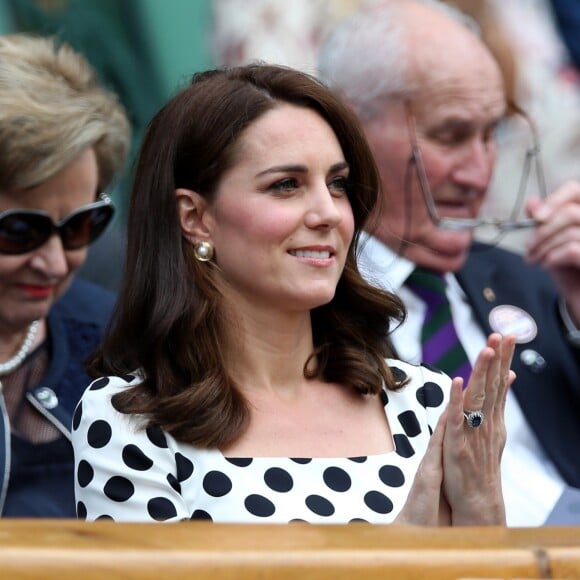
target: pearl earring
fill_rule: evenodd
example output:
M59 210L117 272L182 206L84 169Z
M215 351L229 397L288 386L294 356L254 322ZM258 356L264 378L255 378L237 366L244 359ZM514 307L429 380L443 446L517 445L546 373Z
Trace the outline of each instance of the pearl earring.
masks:
M200 241L202 242L197 242L194 246L194 254L196 259L201 262L205 262L211 260L214 254L214 249L213 245L209 242L205 241Z

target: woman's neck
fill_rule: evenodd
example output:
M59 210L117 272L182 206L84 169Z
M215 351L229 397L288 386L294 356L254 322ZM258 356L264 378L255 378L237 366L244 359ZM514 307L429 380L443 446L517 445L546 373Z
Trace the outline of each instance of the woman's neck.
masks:
M235 328L230 338L227 359L233 377L242 389L287 391L289 395L298 385L304 382L304 366L313 351L312 331L310 313L295 315L266 316L262 313L252 317L244 316L239 323L239 328Z

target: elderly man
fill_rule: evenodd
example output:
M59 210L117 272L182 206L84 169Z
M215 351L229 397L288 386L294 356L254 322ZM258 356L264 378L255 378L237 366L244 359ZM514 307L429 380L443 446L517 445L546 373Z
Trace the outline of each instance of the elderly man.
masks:
M508 441L503 457L502 471L508 526L543 525L565 487L580 488L580 222L580 184L569 182L546 198L528 198L523 218L486 220L499 231L532 225L533 229L524 257L488 244L474 243L474 231L482 225L481 212L496 159L496 130L507 117L520 118L506 102L503 80L497 63L465 16L434 0L386 0L358 12L330 34L319 56L320 76L349 102L361 119L382 175L384 200L360 257L361 270L371 279L398 293L409 309L408 320L392 334L393 344L400 357L415 362L425 360L453 375L469 374L469 367L491 331L516 334L518 342L513 367L518 377L509 395L506 410ZM434 321L430 300L438 291L433 283L425 290L420 277L438 279L447 306L437 305L439 321ZM536 150L532 142L526 161L534 167ZM443 320L445 307L452 318Z

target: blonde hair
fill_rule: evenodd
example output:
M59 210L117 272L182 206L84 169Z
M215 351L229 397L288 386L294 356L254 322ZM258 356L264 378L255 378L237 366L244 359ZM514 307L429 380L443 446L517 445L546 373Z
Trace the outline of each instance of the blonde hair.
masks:
M0 35L0 189L25 189L46 181L65 167L87 148L94 147L99 170L99 188L103 190L122 166L129 147L130 126L126 113L115 95L100 85L95 72L85 59L68 45L53 38L37 37L26 34Z

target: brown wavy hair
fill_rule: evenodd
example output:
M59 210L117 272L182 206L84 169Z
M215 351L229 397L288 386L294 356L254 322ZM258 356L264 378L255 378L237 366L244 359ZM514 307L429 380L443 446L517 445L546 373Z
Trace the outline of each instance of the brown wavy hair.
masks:
M369 285L361 276L355 263L359 234L379 200L380 179L372 155L356 116L327 87L308 74L280 66L256 64L200 73L154 117L145 136L138 161L129 212L126 268L113 326L90 368L93 376L130 374L136 370L143 372L143 382L115 396L114 404L122 412L143 414L151 424L159 425L179 440L205 447L223 447L234 441L248 425L250 412L241 390L229 374L222 346L229 318L220 290L219 265L214 262L201 263L194 259L192 245L182 237L175 193L177 187L196 191L210 202L225 171L234 166L242 132L260 117L284 102L316 111L333 128L349 166L352 190L349 194L356 230L333 300L311 311L316 363L313 371L304 366L305 376L343 384L364 393L379 393L384 383L389 390L400 386L384 361L391 353L386 337L392 320L402 321L406 312L399 298Z

